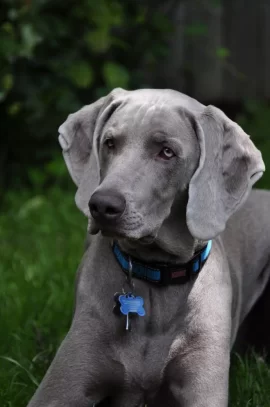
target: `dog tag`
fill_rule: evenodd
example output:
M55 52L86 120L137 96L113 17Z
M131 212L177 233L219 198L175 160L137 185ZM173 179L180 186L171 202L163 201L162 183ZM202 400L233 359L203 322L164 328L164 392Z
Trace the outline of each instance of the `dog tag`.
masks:
M127 331L131 331L131 317L134 315L144 316L145 314L145 310L143 306L144 302L142 297L136 296L130 292L125 294L117 292L114 296L114 300L116 303L113 309L113 311L117 316L121 315L121 314L126 316L126 329Z
M126 315L126 329L127 331L131 331L131 316L135 314L142 316L146 315L145 314L145 311L143 307L143 301L142 297L137 297L132 294L133 293L127 293L129 294L119 296L118 300L120 304L120 310L123 315Z
M120 304L120 310L122 314L127 316L129 313L136 314L140 316L144 316L145 315L144 302L142 297L136 296L130 293L123 295L119 295L118 300Z

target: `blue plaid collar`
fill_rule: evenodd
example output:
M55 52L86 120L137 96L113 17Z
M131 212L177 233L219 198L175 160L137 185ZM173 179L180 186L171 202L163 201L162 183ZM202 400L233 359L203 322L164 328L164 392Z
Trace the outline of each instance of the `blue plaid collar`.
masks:
M132 268L132 273L133 277L145 280L159 285L182 284L197 276L208 258L212 247L212 241L210 240L205 247L195 254L187 264L170 266L163 264L150 264L146 263L144 264L139 260L123 253L120 248L117 242L113 242L113 252L123 271L128 275L131 260Z

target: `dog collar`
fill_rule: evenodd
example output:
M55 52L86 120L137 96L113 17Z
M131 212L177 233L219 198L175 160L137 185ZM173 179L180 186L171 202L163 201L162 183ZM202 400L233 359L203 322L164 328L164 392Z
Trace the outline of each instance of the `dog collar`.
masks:
M183 284L187 282L198 275L208 258L212 247L212 242L210 239L206 246L196 253L195 254L190 261L185 264L169 266L169 265L158 263L147 263L143 264L141 261L122 252L118 244L114 241L112 246L114 254L123 271L128 275L130 267L130 261L132 265L132 276L153 283L160 285L179 284Z

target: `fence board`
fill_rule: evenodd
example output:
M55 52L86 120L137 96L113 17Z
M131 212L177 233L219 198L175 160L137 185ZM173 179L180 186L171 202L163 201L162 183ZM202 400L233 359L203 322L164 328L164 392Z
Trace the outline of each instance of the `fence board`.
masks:
M179 0L171 18L176 29L173 37L169 39L169 50L167 58L161 65L152 84L161 87L169 86L188 93L202 100L209 101L240 101L250 98L270 98L270 0L215 0ZM207 27L207 31L193 35L191 27ZM222 48L229 50L230 56L222 58Z

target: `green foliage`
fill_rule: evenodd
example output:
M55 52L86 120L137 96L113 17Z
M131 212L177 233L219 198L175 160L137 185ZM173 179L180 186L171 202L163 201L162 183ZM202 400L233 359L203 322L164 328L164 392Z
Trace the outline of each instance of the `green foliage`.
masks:
M216 54L219 59L223 60L227 59L230 55L230 53L229 49L228 49L224 47L220 47L216 49Z
M51 158L51 152L57 147L57 129L69 113L107 93L113 88L118 86L130 89L147 86L142 75L144 71L155 69L161 57L166 52L165 41L171 27L167 19L147 3L116 0L83 0L79 2L55 0L29 1L3 0L0 5L0 110L1 130L6 137L0 137L0 181L3 174L9 175L10 171L2 171L1 166L8 170L7 166L10 162L12 166L12 181L19 185L27 167L34 165L40 166Z
M113 62L108 62L104 64L103 69L103 75L105 83L107 87L112 89L118 86L125 88L129 87L128 86L129 80L129 74L125 68L125 67L120 65Z
M206 24L200 23L193 23L186 27L184 32L185 32L186 35L194 37L207 35L208 33L208 27Z
M254 354L252 354L243 359L236 355L234 355L232 362L230 386L230 405L234 407L270 407L270 400L269 396L270 392L270 368L261 357ZM242 394L242 398L238 396Z
M83 243L86 227L86 220L76 208L74 202L73 193L66 193L55 187L49 190L44 194L32 195L26 191L9 193L5 200L5 212L0 215L0 277L1 281L0 290L0 323L1 327L0 348L0 401L1 407L24 407L40 381L52 358L59 343L67 332L72 315L75 272L83 251Z

